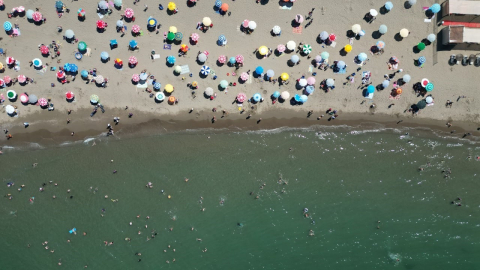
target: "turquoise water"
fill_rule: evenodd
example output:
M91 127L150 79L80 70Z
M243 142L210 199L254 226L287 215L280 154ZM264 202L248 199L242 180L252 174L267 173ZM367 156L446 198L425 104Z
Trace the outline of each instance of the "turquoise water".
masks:
M2 177L1 192L12 196L2 198L0 210L1 225L2 269L54 269L60 260L64 269L80 269L87 265L89 269L276 269L476 269L480 267L478 256L480 240L478 172L480 147L468 142L421 135L412 129L407 137L404 131L380 131L360 132L347 128L327 128L319 135L313 129L231 133L227 132L196 131L129 139L103 138L75 144L36 150L5 150L1 157ZM461 207L450 203L461 196ZM308 208L308 217L304 217L303 208ZM68 233L76 227L77 235ZM15 186L7 187L8 182L14 182ZM154 188L145 187L151 181ZM44 192L38 191L44 182ZM103 241L114 243L106 246ZM17 190L24 183L22 191Z

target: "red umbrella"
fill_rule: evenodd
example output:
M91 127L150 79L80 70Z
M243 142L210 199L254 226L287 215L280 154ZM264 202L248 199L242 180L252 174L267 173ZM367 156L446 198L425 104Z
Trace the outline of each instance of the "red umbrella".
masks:
M241 103L243 103L247 98L246 94L242 93L239 93L237 96L237 101Z
M66 93L66 99L70 100L74 98L75 94L74 96L73 92L69 91Z
M140 31L140 26L138 25L133 25L132 28L132 32L135 33L139 33Z
M140 78L138 74L133 74L132 79L133 82L139 82Z
M115 64L117 65L121 65L119 66L123 65L123 61L121 59L117 58L116 60L115 58Z
M40 48L41 54L44 55L48 55L49 53L49 49L46 45L42 45Z
M98 20L96 24L97 26L97 28L102 29L104 29L106 27L106 23L104 21L100 20Z
M0 79L0 86L2 86L2 88L5 84L4 80Z
M189 38L193 39L191 40L197 42L199 39L199 35L196 33L192 33L191 37Z
M336 35L332 33L332 34L329 35L329 40L333 42L334 41L336 40Z
M64 71L59 70L56 74L56 75L58 79L62 79L65 78L65 74Z
M4 78L3 79L6 84L12 83L11 82L11 80L10 76L4 76Z
M129 64L132 65L136 65L138 62L137 58L135 56L131 56L129 59Z
M26 76L24 75L18 75L18 82L21 83L25 83L26 81Z
M40 98L38 101L39 105L43 107L48 105L48 103L47 99L43 98Z
M244 59L245 58L241 55L237 55L235 58L237 63L243 63Z
M131 8L127 8L125 11L125 17L128 18L132 18L134 16L134 12Z
M223 64L223 63L227 62L225 61L227 60L225 55L220 55L218 59L218 62Z
M6 60L8 65L11 65L15 63L15 59L12 57L7 57L7 59Z
M37 22L41 21L43 17L41 13L36 11L36 13L35 11L32 15L32 19Z

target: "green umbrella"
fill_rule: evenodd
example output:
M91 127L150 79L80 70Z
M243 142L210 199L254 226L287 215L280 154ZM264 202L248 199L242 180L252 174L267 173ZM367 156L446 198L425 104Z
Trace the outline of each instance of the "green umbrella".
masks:
M434 87L433 83L428 83L425 88L427 92L429 92L433 90L434 88Z
M96 95L91 95L90 99L92 103L97 103L99 101L99 97Z
M303 47L303 51L306 55L307 54L311 53L312 49L311 45L307 44L306 43Z
M180 41L182 40L183 36L184 35L180 32L176 32L178 33L175 33L175 40Z
M229 84L227 80L222 80L221 82L220 80L220 85L222 88L226 88L228 85Z
M169 32L167 36L167 39L171 41L172 40L174 40L175 36L175 34L171 32Z
M81 41L80 43L79 41L78 48L80 51L85 51L87 48L87 44L85 42Z
M422 100L417 103L417 107L420 109L424 109L425 108L427 104L425 100Z
M426 46L425 43L421 42L417 45L417 47L420 51L424 50Z

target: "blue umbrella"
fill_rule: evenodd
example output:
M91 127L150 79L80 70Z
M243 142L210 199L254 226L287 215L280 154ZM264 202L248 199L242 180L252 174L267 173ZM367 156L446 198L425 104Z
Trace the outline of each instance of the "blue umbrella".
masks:
M154 86L153 84L154 89L158 90L161 89L161 83L157 82L155 82Z
M306 93L311 94L313 93L315 89L314 88L312 85L308 85L305 90Z
M174 64L176 62L176 58L173 56L171 55L167 57L167 62L170 64Z
M236 61L235 57L230 57L229 61L231 64L235 64L236 62Z
M366 60L368 57L365 53L360 53L357 57L359 61L363 61L362 62Z
M67 72L70 72L71 68L70 64L68 63L67 62L64 66L64 70Z
M180 41L182 40L183 36L184 35L180 32L176 32L178 33L175 33L175 40Z
M219 0L216 0L215 3L215 7L220 8L222 4L223 3Z
M34 59L33 61L33 65L36 66L40 66L41 65L41 61L38 59Z
M103 51L101 54L101 58L102 60L106 60L110 57L109 56L108 52Z
M370 94L375 92L375 87L373 85L369 85L367 88L367 92Z
M301 102L300 97L300 95L299 94L295 94L294 99L296 102Z
M261 101L262 98L260 94L258 93L257 93L253 95L253 99L256 103L257 102Z
M137 41L133 40L132 39L129 43L129 46L132 48L136 48L138 44Z
M328 32L324 31L322 32L321 32L319 36L321 40L325 40L329 37Z
M71 64L69 65L70 69L70 72L74 73L78 71L78 66L75 64Z
M426 58L423 56L421 56L418 60L419 63L422 64L426 62Z
M440 4L436 3L434 4L429 8L434 14L438 13L441 9L441 8Z
M63 9L64 4L63 3L62 1L56 1L55 5L56 7L56 9Z
M264 71L263 67L259 66L257 66L256 70L255 68L255 73L259 75L263 73Z
M279 91L276 91L271 95L275 98L279 98L281 94L280 93Z
M4 30L8 32L9 30L10 32L12 28L12 24L8 21L7 20L4 24Z
M386 8L389 12L393 7L393 4L390 2L386 2L385 5L385 10Z
M222 43L226 41L226 38L223 34L219 36L218 39L219 43Z
M337 64L336 64L339 69L341 69L345 67L346 65L344 61L338 61Z
M81 72L81 76L84 78L88 77L88 71L86 70L82 70Z
M200 73L204 75L208 75L210 72L210 67L208 66L204 66L206 65L202 66Z
M300 98L300 102L304 103L308 100L308 96L304 95L301 95Z

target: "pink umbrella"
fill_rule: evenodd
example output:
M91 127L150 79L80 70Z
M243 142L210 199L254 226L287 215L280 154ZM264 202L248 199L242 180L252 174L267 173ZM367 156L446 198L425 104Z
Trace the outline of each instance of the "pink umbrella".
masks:
M310 85L314 85L316 81L314 77L310 77L308 78L307 79L307 84Z
M318 54L315 58L316 63L317 62L321 62L322 61L322 57L319 55Z
M196 33L192 33L190 37L192 41L197 42L199 39L199 35Z
M125 17L128 18L132 18L134 16L134 12L131 8L127 8L125 11Z
M11 65L15 63L15 59L12 57L7 57L6 61L8 65Z
M0 6L3 6L4 5L4 1L2 0L0 0Z
M36 13L35 11L32 15L32 19L37 22L41 21L43 17L41 13L36 11Z
M135 33L139 33L140 31L140 26L138 25L133 25L132 28L132 32Z
M44 55L48 55L49 53L49 49L46 45L42 45L40 48L41 54Z
M9 76L4 76L4 78L3 79L6 84L10 84L11 82L11 77Z
M135 56L131 56L129 59L129 64L132 65L136 65L138 62L137 58Z
M302 23L304 21L304 17L300 14L297 14L295 17L295 21L298 23Z
M0 86L3 87L5 86L5 84L4 80L0 79Z
M243 63L244 59L245 58L241 55L237 55L235 58L237 63Z
M249 79L249 74L245 72L243 72L240 77L241 80L246 81Z
M139 82L140 78L138 74L133 74L132 79L133 82Z
M336 40L336 35L332 33L332 34L329 35L329 40L333 42L334 41Z
M67 92L66 93L66 98L67 100L71 100L75 97L74 96L73 92L69 91Z
M65 74L64 71L59 70L56 74L56 75L58 79L62 79L65 78Z
M286 49L285 45L281 44L280 43L277 47L278 52L283 53Z
M25 7L24 6L20 6L17 8L17 12L21 13L25 11Z
M106 26L106 22L102 21L103 20L98 20L96 24L97 26L97 28L102 29L104 29Z
M244 20L242 25L244 28L248 28L249 20Z
M243 103L247 98L246 94L242 93L239 93L237 96L237 101L241 103Z
M48 105L48 103L47 99L43 98L40 98L38 101L39 105L43 107Z
M26 81L26 76L24 75L18 75L18 82L21 83L25 83Z
M21 96L20 94L20 99L21 103L28 103L29 99L27 95L26 94L22 94Z
M225 55L220 55L218 59L218 62L223 64L223 63L227 62L225 61L227 60Z

